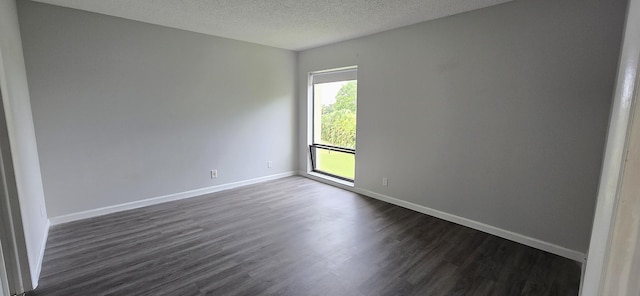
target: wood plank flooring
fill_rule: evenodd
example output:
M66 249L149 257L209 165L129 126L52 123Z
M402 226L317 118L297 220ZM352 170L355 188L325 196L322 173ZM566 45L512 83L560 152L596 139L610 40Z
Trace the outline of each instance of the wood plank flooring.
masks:
M300 177L290 177L203 196L104 216L57 226L50 230L39 287L27 295L352 295L577 295L581 267L576 262L471 229Z

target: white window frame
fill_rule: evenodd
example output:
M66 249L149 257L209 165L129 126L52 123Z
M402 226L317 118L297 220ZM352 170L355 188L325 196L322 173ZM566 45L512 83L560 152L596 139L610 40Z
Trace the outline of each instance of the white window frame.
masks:
M312 146L317 145L314 140L315 132L319 132L319 131L316 125L314 89L314 85L320 83L325 83L352 80L358 80L358 65L351 66L311 72L308 73L308 83L307 104L308 108L307 113L308 117L307 126L307 147L309 147L307 161L307 173L346 185L350 185L353 186L354 180L324 172L314 170L314 167L312 159L313 150ZM355 149L340 147L335 146L335 148L348 153L352 150L355 156Z

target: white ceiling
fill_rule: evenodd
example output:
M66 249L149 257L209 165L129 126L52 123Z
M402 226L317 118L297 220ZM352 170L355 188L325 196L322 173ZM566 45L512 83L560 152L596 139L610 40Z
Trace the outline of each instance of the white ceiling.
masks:
M301 50L367 35L421 22L503 3L512 0L277 0L273 1L243 0L34 0L41 2L114 16L191 31L293 50Z

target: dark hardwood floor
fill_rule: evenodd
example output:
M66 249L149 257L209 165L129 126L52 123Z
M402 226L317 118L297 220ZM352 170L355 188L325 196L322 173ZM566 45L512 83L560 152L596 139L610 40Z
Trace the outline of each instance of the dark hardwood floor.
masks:
M577 295L581 267L576 262L481 232L300 177L290 177L282 179L189 199L104 216L53 227L50 232L39 287L28 295L340 295Z

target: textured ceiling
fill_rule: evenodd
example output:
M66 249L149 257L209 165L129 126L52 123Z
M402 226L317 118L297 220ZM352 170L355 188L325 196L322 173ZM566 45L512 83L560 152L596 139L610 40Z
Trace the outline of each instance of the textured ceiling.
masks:
M34 0L41 2L130 19L155 24L292 50L301 50L384 31L429 20L503 3L512 0L285 0L263 1L255 0Z

